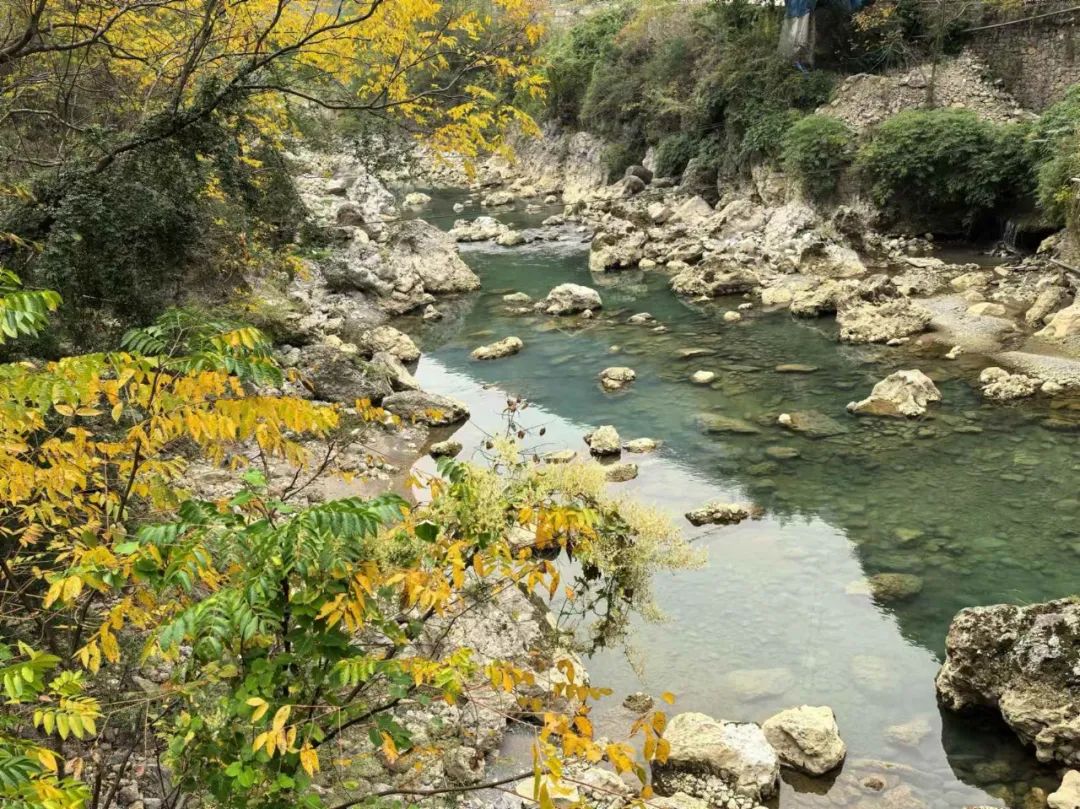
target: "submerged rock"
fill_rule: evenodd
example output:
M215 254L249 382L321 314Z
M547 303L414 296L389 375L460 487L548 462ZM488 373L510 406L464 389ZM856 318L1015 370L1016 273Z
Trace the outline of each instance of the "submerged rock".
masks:
M725 674L723 680L724 688L730 690L742 701L749 702L781 696L794 687L797 678L789 668L777 667L776 668L735 670Z
M868 580L868 584L870 592L878 602L887 603L909 600L919 594L923 588L923 579L913 574L889 572L872 575Z
M621 440L615 428L610 425L605 425L598 428L585 438L592 454L598 456L616 456L621 454Z
M1080 765L1080 649L1080 599L1070 598L1019 607L1005 604L964 609L954 617L946 639L946 660L936 678L938 701L951 710L995 708L1023 742L1034 745L1039 761L1056 762L1071 766Z
M919 746L931 733L933 729L930 722L926 718L920 717L908 722L887 727L885 734L888 741L897 746L914 748Z
M711 383L716 377L715 372L703 370L700 370L695 372L691 375L690 380L693 384L703 385Z
M643 437L626 442L623 448L632 453L646 453L654 451L659 447L659 442L651 438Z
M524 344L521 339L515 336L509 336L496 342L481 346L473 350L471 357L477 360L490 360L502 358L516 354L522 349Z
M835 419L823 413L816 411L795 411L780 414L777 420L780 425L788 429L805 435L812 438L825 438L848 433L848 427Z
M561 315L572 314L602 308L602 299L596 290L581 285L566 283L557 286L551 290L547 296L537 307L552 315Z
M746 420L714 413L701 413L696 416L696 423L702 431L708 434L721 434L725 433L742 434L757 434L762 431L759 427Z
M759 726L750 723L742 724L718 721L699 713L683 713L674 717L665 729L664 737L671 746L666 763L654 763L654 772L662 788L664 783L681 773L689 773L716 777L739 794L754 801L766 800L777 792L779 777L779 759Z
M847 405L849 412L858 414L897 417L910 417L924 414L929 403L941 400L940 392L931 379L918 369L896 371L875 385L869 397L857 402L852 402Z
M618 390L623 388L632 382L636 379L636 373L633 369L623 366L616 366L607 368L600 372L599 377L601 384L605 390Z
M815 707L805 706L785 710L763 722L762 729L771 746L775 749L782 764L812 775L821 775L840 766L846 755L846 746L840 736L834 713L828 706Z
M421 391L404 391L385 396L382 405L387 411L405 420L426 424L430 426L445 426L463 421L469 417L469 411L464 404L452 398Z
M747 507L735 504L712 502L704 506L686 513L685 517L691 524L698 526L709 524L737 524L750 516L751 512Z
M623 701L622 706L635 713L643 714L651 710L654 704L654 698L645 692L636 692L627 696Z

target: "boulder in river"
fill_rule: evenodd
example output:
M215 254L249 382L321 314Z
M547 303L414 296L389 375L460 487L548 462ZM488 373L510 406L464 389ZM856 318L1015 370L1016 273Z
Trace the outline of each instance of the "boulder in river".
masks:
M715 372L704 370L698 370L691 375L690 380L693 383L699 385L705 385L710 383L715 380L716 376Z
M899 298L879 304L861 301L838 309L837 320L840 327L840 341L850 343L883 343L917 334L925 330L931 319L931 312L905 298Z
M1070 770L1065 773L1059 789L1047 796L1047 804L1050 809L1080 809L1080 771Z
M752 515L748 507L736 504L717 502L711 502L700 508L688 512L684 515L690 523L696 526L708 524L737 524Z
M615 428L610 425L605 425L598 428L586 437L586 442L590 448L590 452L596 456L616 456L621 454L621 440Z
M429 454L433 457L453 457L459 455L463 448L462 442L452 439L448 439L432 444L429 449Z
M833 710L826 706L809 706L805 705L780 712L763 723L762 729L769 742L778 754L781 764L811 775L821 775L834 769L841 764L846 755L846 745L840 736Z
M519 338L515 336L509 336L498 341L478 347L472 351L471 357L476 360L490 360L502 358L516 354L523 348L523 341Z
M688 267L672 277L671 287L677 294L695 297L705 296L710 298L747 292L755 288L759 283L758 276L746 268L733 264L728 264L720 260L708 260L699 264Z
M779 759L759 726L751 723L736 723L719 721L701 713L683 713L672 718L663 735L670 745L668 760L663 763L653 763L654 773L663 791L676 791L663 788L665 783L678 782L677 776L683 773L715 777L738 794L755 802L765 800L777 792L779 777Z
M781 413L776 421L783 427L811 438L826 438L847 433L849 428L837 420L823 413L816 411L794 411L787 413Z
M601 384L605 390L619 390L631 383L636 379L636 373L633 369L623 366L609 367L600 372L599 377Z
M627 441L623 448L632 453L646 453L654 451L659 447L659 442L651 438L643 437Z
M1013 374L1000 367L987 367L980 374L979 380L982 385L982 394L987 398L999 401L1010 401L1034 395L1041 388L1042 380L1022 374Z
M548 314L555 315L564 315L599 309L603 305L599 293L595 290L585 286L569 283L565 283L557 286L550 291L547 296L537 307Z
M1000 711L1003 719L1025 743L1033 745L1040 761L1080 766L1080 641L1080 598L1069 598L1023 606L1004 604L963 609L954 617L946 639L946 660L936 678L937 697L944 707L955 710L992 708Z
M469 411L464 404L452 398L422 391L402 391L384 397L382 405L386 410L404 420L435 426L445 426L463 421L469 417Z
M929 403L941 400L940 392L930 378L917 369L896 371L875 385L869 397L857 402L848 403L847 410L857 414L896 417L910 417L924 414Z

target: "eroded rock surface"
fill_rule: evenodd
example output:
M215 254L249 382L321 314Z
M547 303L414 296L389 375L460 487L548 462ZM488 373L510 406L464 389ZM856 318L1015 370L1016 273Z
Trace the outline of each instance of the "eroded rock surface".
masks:
M1040 761L1061 763L1072 766L1080 765L1080 599L1072 598L1025 606L1003 604L964 609L953 619L946 641L947 658L936 679L939 702L953 710L988 708L1000 710L1003 719L1025 743L1033 745Z

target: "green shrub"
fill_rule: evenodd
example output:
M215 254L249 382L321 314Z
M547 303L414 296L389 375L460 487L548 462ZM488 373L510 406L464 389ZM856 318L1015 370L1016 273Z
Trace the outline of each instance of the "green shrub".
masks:
M861 149L857 159L863 181L873 201L896 220L918 228L926 227L939 232L956 232L970 228L981 218L1010 204L1029 187L1030 167L1025 148L1026 131L1021 127L996 125L981 119L969 110L939 109L905 111L887 120Z
M640 156L637 151L620 143L614 143L605 148L602 158L607 172L607 182L613 182L623 177L627 168L640 162Z
M690 159L696 155L698 148L698 142L693 136L687 133L679 133L665 137L656 147L655 160L655 171L658 176L676 176L682 173Z
M763 111L752 124L748 126L743 134L736 161L741 166L755 163L772 161L781 157L785 135L802 116L800 111L793 109Z
M1047 219L1054 224L1063 225L1071 218L1069 213L1075 213L1078 188L1074 178L1080 176L1080 83L1069 89L1063 99L1049 108L1032 128L1029 140L1029 155L1035 165L1038 203Z
M594 67L601 59L609 58L615 36L627 21L627 12L621 8L610 8L591 15L552 40L546 50L547 104L549 117L568 125L577 125L583 102L591 80Z
M812 115L803 118L792 125L783 137L782 146L782 160L784 168L798 181L806 194L815 200L827 199L835 195L841 176L851 163L855 152L855 136L848 126L838 119L825 115Z

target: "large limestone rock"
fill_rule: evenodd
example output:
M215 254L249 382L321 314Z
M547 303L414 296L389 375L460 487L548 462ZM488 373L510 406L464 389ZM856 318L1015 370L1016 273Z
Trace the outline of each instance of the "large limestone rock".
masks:
M876 384L869 397L857 402L848 403L847 410L857 414L898 417L918 416L925 413L929 403L941 400L940 392L931 379L918 369L896 371Z
M387 259L388 263L396 266L401 274L407 276L410 271L415 272L427 293L440 294L462 293L480 289L480 280L460 257L451 237L433 225L421 220L411 220L401 223L392 239Z
M502 358L516 354L522 349L524 345L522 340L515 336L510 336L500 340L474 349L471 354L472 358L478 360L490 360Z
M1080 809L1080 771L1070 770L1065 773L1059 789L1047 796L1047 804L1050 809Z
M492 241L496 240L511 232L511 228L490 216L479 216L472 220L456 220L448 235L458 242L469 242Z
M699 713L682 713L671 719L663 735L670 745L668 760L663 764L654 764L654 773L661 784L672 776L681 773L691 773L716 777L742 795L757 801L767 799L777 792L779 775L779 759L758 725L721 722Z
M395 391L408 390L415 390L419 388L419 383L404 365L400 359L388 352L376 352L372 357L370 363L372 367L380 370L386 375Z
M321 267L328 286L335 291L362 291L377 297L381 308L393 314L401 314L431 303L436 295L468 292L479 288L481 282L459 255L453 238L429 223L419 220L406 220L388 230L383 244L377 244L356 238L343 250L322 263Z
M318 399L331 402L339 402L351 405L357 400L366 399L377 403L393 391L391 375L376 363L367 363L358 357L328 344L312 344L301 349L297 365L302 377Z
M544 300L537 304L537 308L551 315L561 315L572 314L601 308L603 304L599 293L595 290L586 286L569 283L565 283L557 286L550 291Z
M832 708L825 706L816 707L805 705L783 711L765 721L762 726L765 736L777 753L782 764L812 775L821 775L839 766L846 756L846 746L841 738Z
M935 679L939 701L950 710L994 708L1025 743L1033 745L1040 761L1080 766L1080 647L1080 599L1070 598L1025 606L997 605L964 609L954 617L946 639L946 661Z
M1068 307L1057 312L1050 318L1046 327L1037 333L1037 336L1055 340L1060 340L1080 336L1080 300Z
M1033 326L1041 325L1044 321L1066 298L1066 291L1059 285L1049 285L1041 290L1025 313L1024 318L1027 324Z
M643 256L642 249L646 240L646 233L634 229L629 234L601 232L592 240L589 259L589 269L593 272L602 272L632 267L636 266Z
M672 289L678 294L697 297L714 297L747 292L755 288L759 283L759 277L747 268L725 263L717 259L704 261L700 264L689 267L675 275L671 282Z
M421 352L410 337L397 329L390 326L381 326L367 332L363 338L364 345L371 354L382 352L388 353L405 363L410 363L418 360Z
M606 390L619 390L631 383L636 379L636 373L633 369L623 366L616 366L607 368L600 372L599 377L602 387Z
M621 455L621 439L615 428L609 424L600 427L585 438L592 454L599 457L616 456Z
M879 304L861 301L838 310L837 320L840 327L840 339L844 342L860 344L889 342L923 332L931 320L931 312L905 298L900 298Z
M443 426L458 423L468 418L469 412L464 404L452 398L421 391L401 391L387 396L383 399L382 406L391 413L405 420L435 426Z

